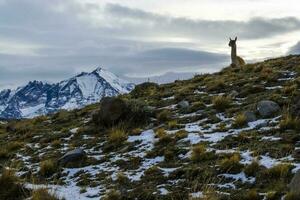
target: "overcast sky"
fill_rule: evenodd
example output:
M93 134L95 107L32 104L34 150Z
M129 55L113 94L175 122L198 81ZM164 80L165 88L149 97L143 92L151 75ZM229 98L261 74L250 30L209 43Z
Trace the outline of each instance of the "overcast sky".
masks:
M23 84L33 79L50 81L54 82L71 76L82 71L90 71L99 66L103 67L121 76L145 76L158 75L169 71L178 72L212 72L220 69L230 63L228 41L228 37L238 36L238 54L248 61L259 60L270 57L300 53L300 5L299 0L287 0L283 1L273 0L182 0L0 0L0 88L4 88Z

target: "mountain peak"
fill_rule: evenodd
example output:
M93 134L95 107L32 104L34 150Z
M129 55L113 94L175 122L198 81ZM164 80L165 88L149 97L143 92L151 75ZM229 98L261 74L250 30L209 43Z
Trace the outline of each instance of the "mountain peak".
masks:
M7 92L0 91L0 118L14 118L31 117L56 111L60 109L66 109L68 110L76 108L80 108L86 105L98 102L104 97L109 96L114 96L116 95L130 92L134 86L133 84L121 79L114 74L103 68L98 67L91 72L83 72L69 79L53 84L42 81L34 80L12 92L7 93Z
M106 70L104 69L103 68L99 66L100 67L98 67L92 72L101 72L102 70Z

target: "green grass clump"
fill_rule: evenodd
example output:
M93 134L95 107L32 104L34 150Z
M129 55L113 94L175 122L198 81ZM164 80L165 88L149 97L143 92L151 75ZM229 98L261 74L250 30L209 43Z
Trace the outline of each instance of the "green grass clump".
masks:
M167 123L169 129L174 129L178 127L178 123L177 120L172 120Z
M207 88L208 91L217 91L225 88L226 86L225 81L222 79L218 79L220 80L214 80L208 83Z
M204 109L206 107L204 103L202 102L196 102L192 104L190 108L191 112L195 112L199 110Z
M53 161L55 160L49 159L47 160L41 161L40 163L40 167L39 174L44 177L49 177L53 175L53 174L57 172L58 169L57 162Z
M215 96L212 101L212 103L215 109L219 111L223 111L228 108L229 108L232 102L231 98L228 96Z
M289 164L279 164L271 168L267 169L266 169L265 173L265 177L269 178L270 179L276 179L283 178L283 179L288 177L291 173L291 168L293 167Z
M257 190L253 189L252 189L248 191L247 191L244 196L243 199L244 200L260 200L259 194L258 194Z
M19 181L17 177L15 175L13 171L5 169L3 169L0 178L0 199L7 200L13 200L24 199L28 196L28 192Z
M171 119L171 116L172 114L170 110L164 109L166 110L163 110L156 114L156 116L157 120L161 122L165 122Z
M243 167L242 163L241 165L240 162L240 155L238 154L234 154L228 158L227 157L221 160L220 163L220 170L225 173L239 173Z
M42 188L40 189L34 190L32 193L32 200L58 200L60 199L53 194L50 194L47 189Z
M127 134L125 130L122 128L112 128L109 132L108 142L111 144L118 145L122 144L127 138Z
M297 87L299 87L295 84L292 85L286 86L282 89L282 90L285 95L294 95L297 91Z
M239 114L235 117L233 125L233 127L240 128L241 128L247 125L247 119L245 115L246 114L241 114L243 113Z
M185 138L188 136L188 132L184 130L180 130L176 132L175 135L175 139L178 140Z
M120 200L122 199L121 192L117 190L113 189L111 190L109 190L105 195L103 199L106 200Z
M58 140L54 140L51 142L51 146L55 148L59 148L61 145L61 144L60 140L56 139Z
M300 127L300 120L297 118L295 118L290 115L285 115L281 120L279 124L281 130L294 129L299 129Z
M213 158L214 156L214 152L208 152L207 153L206 148L204 144L199 144L195 145L192 149L191 160L194 162L198 162L206 160L209 160Z
M157 129L155 133L159 140L158 140L157 144L160 145L167 145L173 142L174 140L171 135L167 134L167 132L162 128L158 128L160 129Z
M246 166L244 169L245 174L248 176L253 176L255 177L257 172L259 171L260 167L259 163L257 162L259 161L254 160L251 164Z

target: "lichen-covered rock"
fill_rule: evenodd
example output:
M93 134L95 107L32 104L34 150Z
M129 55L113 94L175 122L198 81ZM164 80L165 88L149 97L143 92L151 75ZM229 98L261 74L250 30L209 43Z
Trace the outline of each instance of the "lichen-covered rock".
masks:
M110 126L117 123L122 119L124 118L124 117L128 112L128 107L124 101L122 99L114 97L107 97L103 98L100 104L100 110L93 116L95 123L100 124L107 126Z
M259 102L258 102L257 106L257 110L262 117L270 117L277 113L280 109L280 107L276 102L268 100L264 100Z
M240 94L235 90L233 90L230 94L229 96L233 97L231 98L235 98Z
M184 100L182 101L180 101L177 106L178 106L178 108L184 109L189 107L190 105L188 101Z
M256 116L254 112L250 111L246 111L244 114L246 118L247 123L248 122L251 122L256 121Z
M79 148L73 150L68 152L61 157L58 161L63 165L68 164L66 163L72 162L83 159L86 155L85 151Z

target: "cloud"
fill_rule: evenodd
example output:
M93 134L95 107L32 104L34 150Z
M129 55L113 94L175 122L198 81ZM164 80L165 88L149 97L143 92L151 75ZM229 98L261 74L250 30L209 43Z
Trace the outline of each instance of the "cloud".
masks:
M222 53L218 53L220 48L227 48L227 37L237 35L241 38L248 40L267 38L300 29L300 21L294 17L273 19L255 18L244 21L227 21L195 20L181 17L177 17L149 12L139 9L134 9L117 4L107 4L77 3L80 1L68 0L63 1L57 0L48 1L32 0L0 0L0 85L20 84L33 79L58 81L81 71L88 71L98 66L102 66L120 75L155 75L169 71L185 71L189 72L202 70L213 71L222 67L231 61Z
M224 37L237 35L240 37L247 39L253 39L264 38L292 31L300 30L300 21L294 17L290 17L270 19L259 17L253 18L247 21L243 21L221 20L217 21L207 20L194 20L186 18L161 15L148 12L137 9L133 9L116 4L107 4L105 12L113 18L118 19L125 28L126 25L129 30L141 30L137 34L141 33L146 34L148 32L155 35L160 35L187 36L195 38L220 39L224 39Z
M298 42L298 43L291 47L288 53L291 54L300 54L300 42Z

